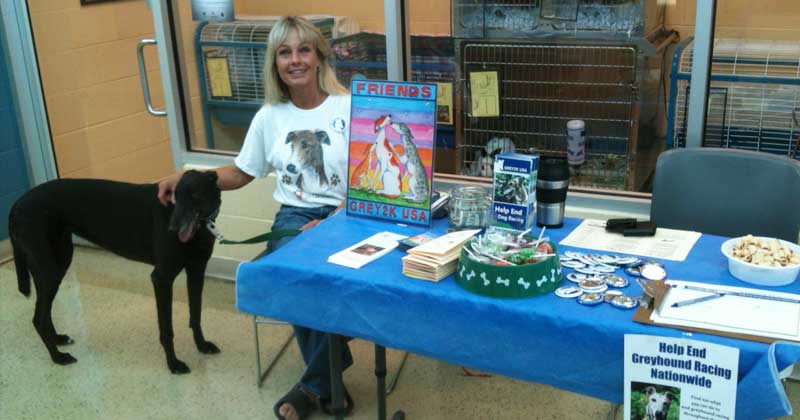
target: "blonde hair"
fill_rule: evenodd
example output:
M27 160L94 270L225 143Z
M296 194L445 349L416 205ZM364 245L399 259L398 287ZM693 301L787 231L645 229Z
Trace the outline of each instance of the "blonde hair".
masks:
M317 79L319 89L323 92L330 95L337 95L348 94L347 90L338 80L331 64L331 49L329 43L322 35L318 28L304 18L296 16L286 16L279 20L270 31L265 59L264 68L265 102L269 104L286 103L290 101L288 88L278 74L276 63L276 51L286 40L291 33L295 30L301 43L308 43L315 48L319 62Z

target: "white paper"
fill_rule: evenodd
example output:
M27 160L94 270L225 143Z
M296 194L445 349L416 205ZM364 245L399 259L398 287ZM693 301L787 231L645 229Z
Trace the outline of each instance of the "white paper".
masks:
M698 232L658 228L654 237L625 237L620 234L605 232L605 221L600 220L586 219L565 238L558 244L567 246L643 256L676 261L684 261L695 243L702 234Z
M708 329L725 332L753 335L787 340L800 341L800 295L752 289L673 280L665 282L670 286L660 306L651 316L652 322ZM684 286L722 292L750 294L754 296L739 296L727 294L719 298L686 306L672 307L673 303L709 295L713 292L688 289ZM775 299L793 300L794 302L779 301Z
M444 255L450 253L456 248L458 248L465 242L480 231L479 229L477 230L469 230L457 231L446 234L432 240L410 249L408 253L417 254Z
M654 336L626 334L624 338L624 379L625 387L624 392L625 420L636 420L654 418L668 418L667 413L673 413L669 418L704 420L734 420L738 374L739 349L696 340Z
M328 257L328 262L348 267L357 269L378 258L386 254L398 246L398 241L407 236L390 232L381 232L359 242Z

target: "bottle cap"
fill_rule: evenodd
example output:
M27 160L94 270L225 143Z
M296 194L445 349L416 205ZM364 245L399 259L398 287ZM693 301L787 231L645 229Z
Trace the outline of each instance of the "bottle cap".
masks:
M567 128L569 129L576 130L580 130L584 128L585 128L585 124L583 120L571 120L567 122Z

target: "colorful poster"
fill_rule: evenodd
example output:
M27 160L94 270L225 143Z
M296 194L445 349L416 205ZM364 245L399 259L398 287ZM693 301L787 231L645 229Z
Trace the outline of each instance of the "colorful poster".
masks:
M436 108L437 88L435 84L429 84L383 81L353 80L351 84L352 104L351 112L347 209L348 215L364 216L420 225L429 225L432 217L430 211L436 125Z
M655 419L662 420L734 420L738 379L739 349L712 343L688 339L654 336L626 334L624 340L625 420Z

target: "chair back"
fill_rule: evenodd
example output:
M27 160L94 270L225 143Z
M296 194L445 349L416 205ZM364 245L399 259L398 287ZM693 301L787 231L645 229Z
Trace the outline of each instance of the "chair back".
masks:
M800 231L800 162L784 156L752 151L721 148L688 148L671 150L661 154L657 160L651 208L651 218L659 227L691 230L718 235L735 237L747 234L780 238L797 244Z

